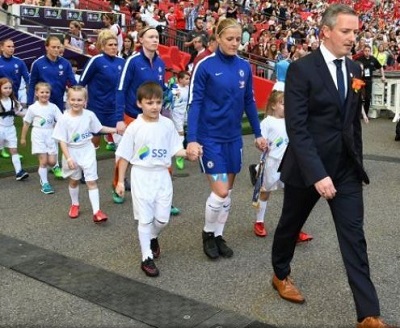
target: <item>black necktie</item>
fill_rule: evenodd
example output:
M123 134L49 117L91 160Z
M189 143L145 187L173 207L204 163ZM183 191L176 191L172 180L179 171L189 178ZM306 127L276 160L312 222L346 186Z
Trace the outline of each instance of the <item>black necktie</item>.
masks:
M337 85L341 103L342 107L343 106L345 101L345 90L344 77L342 69L342 59L335 59L334 62L336 66Z

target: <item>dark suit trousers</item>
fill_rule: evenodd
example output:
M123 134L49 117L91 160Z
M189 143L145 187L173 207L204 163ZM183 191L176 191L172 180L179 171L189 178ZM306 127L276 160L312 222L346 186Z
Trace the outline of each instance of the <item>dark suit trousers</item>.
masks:
M340 248L346 271L355 302L358 320L362 319L368 316L380 316L379 302L375 288L370 278L369 264L367 253L367 247L363 227L363 199L361 183L349 169L339 181L334 181L337 193L334 199L328 201L335 225ZM290 264L293 257L298 235L313 208L320 197L313 186L309 188L298 188L286 184L284 191L284 202L281 217L274 236L272 252L272 262L275 274L281 280L291 273Z

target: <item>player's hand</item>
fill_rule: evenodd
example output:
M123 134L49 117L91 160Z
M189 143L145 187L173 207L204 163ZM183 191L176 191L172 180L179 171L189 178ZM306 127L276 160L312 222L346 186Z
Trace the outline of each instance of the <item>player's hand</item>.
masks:
M117 121L116 128L117 132L116 133L120 135L121 135L125 132L126 126L126 125L123 121L119 121L118 123Z
M186 150L188 158L192 161L196 160L201 156L203 155L203 151L202 147L199 143L195 142L192 142L188 143Z
M115 192L121 197L124 197L125 190L125 186L124 182L118 182L115 188Z
M26 146L26 139L20 139L20 143L22 146Z
M264 151L268 150L268 145L267 140L263 137L257 137L254 142L256 147L260 150L264 152Z
M320 195L324 198L328 200L329 199L333 199L335 196L337 191L330 177L329 176L320 180L314 184L315 188Z

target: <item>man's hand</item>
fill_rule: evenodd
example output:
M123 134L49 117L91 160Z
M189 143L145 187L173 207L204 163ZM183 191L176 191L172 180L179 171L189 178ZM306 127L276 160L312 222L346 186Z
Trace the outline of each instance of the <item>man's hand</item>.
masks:
M330 177L328 176L319 181L314 184L315 188L320 195L324 198L328 200L328 199L332 199L335 197L336 193L337 192L333 183Z

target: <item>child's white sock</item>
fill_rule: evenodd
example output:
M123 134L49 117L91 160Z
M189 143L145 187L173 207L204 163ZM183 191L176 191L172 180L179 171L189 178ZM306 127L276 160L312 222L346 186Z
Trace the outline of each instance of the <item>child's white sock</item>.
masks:
M100 204L99 197L99 191L97 187L96 189L92 189L88 190L89 197L93 212L93 214L96 214L99 210L99 202Z
M79 185L75 188L69 187L69 192L71 200L72 205L79 205Z
M48 172L47 167L40 167L38 168L38 172L40 179L40 181L42 185L46 183L48 183Z
M257 209L256 216L256 222L264 222L266 213L267 213L267 201L261 201L260 199L259 204L259 208Z
M153 254L150 247L151 233L151 224L143 224L139 223L138 226L138 235L141 249L142 257L142 261L144 261L148 258L154 259L153 258Z
M20 172L22 168L20 159L19 154L16 154L12 155L12 162L16 173Z

